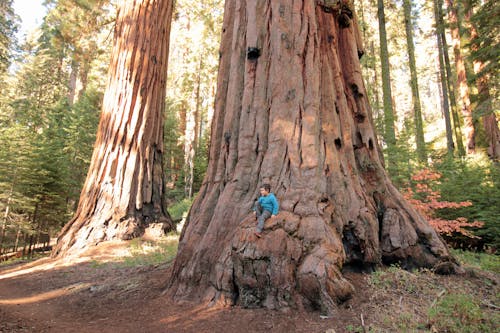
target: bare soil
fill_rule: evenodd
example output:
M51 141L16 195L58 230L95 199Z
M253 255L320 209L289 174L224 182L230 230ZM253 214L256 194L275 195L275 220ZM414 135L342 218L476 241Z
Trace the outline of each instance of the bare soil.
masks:
M176 303L161 293L171 272L171 263L155 265L126 265L119 261L130 248L128 242L108 242L78 258L59 260L45 258L30 262L0 267L0 332L328 332L388 332L429 332L433 330L427 314L427 309L446 293L462 292L477 296L487 304L494 304L499 293L497 276L491 273L470 271L466 276L439 276L427 271L412 273L397 269L391 269L373 276L363 273L345 273L346 278L356 287L355 297L339 306L334 316L325 319L319 312L303 310L280 311L261 309L245 309L238 306L226 307L209 307L205 304ZM484 311L498 311L498 309L485 308Z

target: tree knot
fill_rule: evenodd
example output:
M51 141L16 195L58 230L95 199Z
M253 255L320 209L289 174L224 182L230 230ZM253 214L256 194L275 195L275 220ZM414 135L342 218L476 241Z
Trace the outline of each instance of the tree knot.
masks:
M350 26L350 22L353 17L353 6L350 0L317 0L317 4L321 7L323 11L327 13L331 13L337 17L341 28L346 28Z

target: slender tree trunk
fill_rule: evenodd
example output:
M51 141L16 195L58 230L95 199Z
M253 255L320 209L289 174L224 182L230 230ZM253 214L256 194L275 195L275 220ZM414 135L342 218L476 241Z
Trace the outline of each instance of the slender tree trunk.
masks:
M384 4L383 0L377 0L380 44L380 53L382 78L383 98L384 120L384 138L387 144L388 160L388 170L389 174L394 174L396 168L395 163L395 148L396 144L395 131L395 117L393 109L392 100L391 84L390 75L389 56L387 40L387 35L385 21Z
M19 243L19 239L21 234L21 228L19 225L18 228L16 235L15 243L14 248L14 252L17 252Z
M4 250L4 243L6 232L8 219L10 211L12 198L14 189L14 185L16 181L17 170L14 174L14 179L11 185L11 186L8 197L3 218L2 225L0 232L0 255L4 253L3 248Z
M201 108L201 97L200 93L201 85L201 73L204 60L200 59L195 93L195 109L193 117L194 119L194 123L193 138L189 144L188 163L188 174L187 176L188 180L186 183L187 188L186 195L191 199L193 195L193 190L195 159L199 146L199 132L201 117L200 118Z
M404 267L442 265L453 270L455 266L443 241L421 216L407 203L392 184L383 168L358 58L362 51L357 23L348 2L342 2L340 7L316 0L251 1L226 1L221 48L221 57L207 173L199 193L194 202L180 238L179 250L169 284L169 293L176 299L191 298L273 308L309 306L330 313L338 302L350 298L354 287L342 276L341 268L351 265L370 269L382 263L400 262ZM280 202L280 214L267 222L261 239L254 236L255 221L251 208L262 183L269 183Z
M455 93L454 87L452 83L452 75L451 68L448 51L448 47L445 33L442 8L443 4L443 0L435 0L435 10L437 14L436 21L436 26L440 37L443 55L444 67L445 67L446 75L445 74L446 80L447 90L449 94L449 100L451 109L451 113L453 121L453 127L459 156L465 156L465 151L463 143L461 129L460 120L457 109Z
M452 43L454 52L456 73L457 73L457 82L461 112L464 123L464 128L467 151L467 153L473 153L475 150L475 133L471 105L464 61L461 52L461 43L460 39L461 37L459 31L458 10L452 0L446 0L448 8L448 14L452 39Z
M439 67L438 82L440 82L441 89L442 95L442 104L443 114L445 121L446 134L447 142L447 150L450 155L452 155L455 148L455 145L453 141L453 135L451 125L450 113L449 98L447 82L445 71L444 54L443 49L441 20L439 8L439 0L433 0L434 10L434 14L436 25L437 49L438 49Z
M33 217L31 223L32 226L36 225L37 223L40 206L40 202L38 200L35 205L35 208L33 213ZM33 233L30 233L29 240L28 253L28 255L31 259L33 253L34 237ZM37 228L38 230L38 225Z
M68 103L71 107L74 104L76 96L77 85L77 81L79 69L79 65L77 61L73 60L71 64L71 70L69 80L68 95Z
M165 185L163 171L163 114L165 105L167 62L172 5L172 1L158 0L127 0L122 2L116 24L114 44L107 87L96 141L90 167L81 195L77 211L73 219L64 226L52 255L61 255L67 252L77 253L88 246L110 239L128 239L142 235L148 226L158 228L158 222L164 230L172 228L171 219L166 210L164 196Z
M78 79L79 83L78 91L77 94L77 98L80 99L86 91L88 83L88 77L90 69L90 64L91 66L90 60L85 60L82 65L81 68L80 74Z
M427 162L427 157L425 144L423 124L421 106L419 93L418 80L414 50L413 35L413 26L411 16L411 12L412 4L411 0L403 0L403 5L404 13L408 55L411 78L410 83L412 94L414 117L414 122L416 137L416 149L418 158L420 162L425 163Z

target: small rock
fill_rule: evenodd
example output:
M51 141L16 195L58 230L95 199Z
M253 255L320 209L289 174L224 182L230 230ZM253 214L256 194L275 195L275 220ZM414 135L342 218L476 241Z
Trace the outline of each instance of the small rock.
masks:
M329 329L324 332L326 333L335 333L337 332L333 329Z

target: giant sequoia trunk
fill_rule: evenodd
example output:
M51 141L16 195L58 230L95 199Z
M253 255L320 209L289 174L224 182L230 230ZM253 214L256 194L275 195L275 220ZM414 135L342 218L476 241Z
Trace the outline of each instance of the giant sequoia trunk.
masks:
M403 198L391 183L383 167L358 59L363 53L358 28L350 6L345 2L339 7L330 6L326 1L251 1L226 1L221 50L221 59L207 175L192 208L183 231L169 286L171 295L177 299L194 298L210 301L236 303L245 306L265 306L271 308L309 306L327 311L332 310L337 302L350 297L354 287L342 276L341 269L347 265L370 268L383 263L401 262L404 267L443 265L453 269L448 250L442 240L428 224ZM281 204L280 214L266 222L262 238L254 238L255 223L251 208L262 182L270 183Z
M103 104L103 108L90 168L81 195L77 211L74 217L62 230L53 254L58 255L68 251L75 252L89 245L112 239L126 239L142 235L147 228L164 229L171 229L171 220L166 210L164 199L164 185L162 160L163 146L163 126L162 115L164 108L170 25L172 10L172 0L126 0L122 2L116 24L115 37L108 82Z
M449 11L450 28L455 59L455 65L457 77L457 83L460 103L466 141L467 153L473 153L475 150L475 132L470 99L469 94L469 89L467 81L465 65L461 49L461 37L459 31L459 18L457 4L454 4L452 0L446 0Z
M483 73L485 65L480 59L474 59L473 62L474 73L477 75L476 79L476 83L478 91L478 104L475 111L483 114L483 122L488 146L487 153L492 159L497 161L500 160L500 131L496 114L493 109L489 86L489 77ZM470 27L470 34L471 48L473 52L478 52L479 48L479 35L473 22L471 22L470 17L472 14L472 10L467 12L466 18Z

